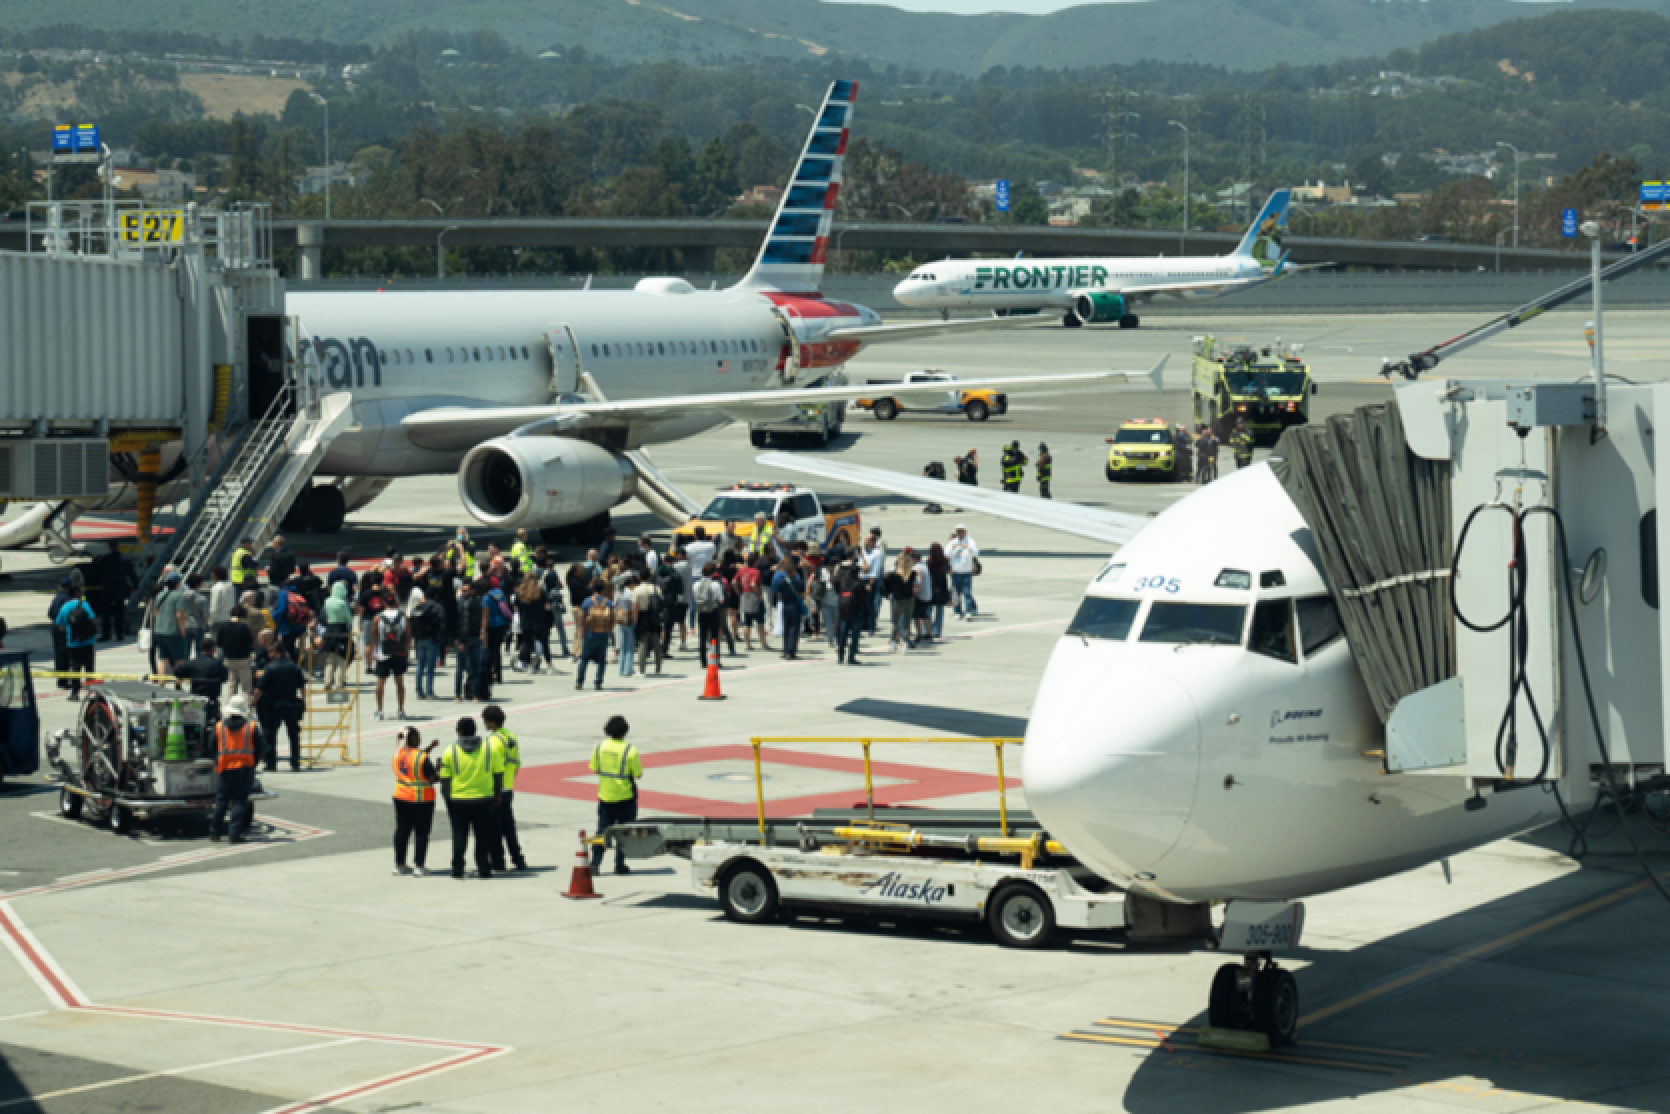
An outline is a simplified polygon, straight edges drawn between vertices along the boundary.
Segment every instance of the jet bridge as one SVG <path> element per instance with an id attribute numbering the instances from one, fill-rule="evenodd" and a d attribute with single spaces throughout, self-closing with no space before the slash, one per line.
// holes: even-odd
<path id="1" fill-rule="evenodd" d="M 1656 511 L 1670 496 L 1670 471 L 1657 469 L 1653 442 L 1659 421 L 1670 421 L 1670 385 L 1609 385 L 1599 406 L 1595 383 L 1434 378 L 1399 385 L 1395 403 L 1367 407 L 1285 435 L 1276 452 L 1276 472 L 1301 510 L 1341 609 L 1349 641 L 1386 730 L 1383 758 L 1387 774 L 1466 777 L 1484 808 L 1490 793 L 1553 784 L 1574 813 L 1604 791 L 1615 797 L 1664 786 L 1670 737 L 1662 693 L 1670 680 L 1670 618 L 1661 599 L 1670 526 Z"/>
<path id="2" fill-rule="evenodd" d="M 266 206 L 159 208 L 135 202 L 71 201 L 30 205 L 22 252 L 0 252 L 0 500 L 41 501 L 41 505 L 0 529 L 0 546 L 22 545 L 44 535 L 57 556 L 71 556 L 68 523 L 83 509 L 137 509 L 139 539 L 135 552 L 144 582 L 190 540 L 195 568 L 217 562 L 238 519 L 277 520 L 306 483 L 316 462 L 342 423 L 338 407 L 323 407 L 318 386 L 291 340 L 299 325 L 285 316 L 285 283 L 271 262 L 271 214 Z M 165 531 L 152 532 L 152 508 L 190 503 Z"/>

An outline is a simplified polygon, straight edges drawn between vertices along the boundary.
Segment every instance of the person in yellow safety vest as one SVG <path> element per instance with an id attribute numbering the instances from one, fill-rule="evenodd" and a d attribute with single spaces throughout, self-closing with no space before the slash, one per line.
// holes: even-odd
<path id="1" fill-rule="evenodd" d="M 253 540 L 245 536 L 239 543 L 232 556 L 229 577 L 235 591 L 235 596 L 241 599 L 243 592 L 258 589 L 258 566 L 253 554 Z"/>
<path id="2" fill-rule="evenodd" d="M 403 745 L 395 752 L 392 765 L 395 781 L 393 796 L 396 819 L 394 842 L 395 863 L 394 874 L 423 877 L 435 806 L 437 777 L 437 767 L 430 755 L 439 744 L 437 739 L 421 750 L 421 735 L 416 727 L 408 727 L 402 734 Z M 413 868 L 406 867 L 408 841 L 413 843 Z"/>
<path id="3" fill-rule="evenodd" d="M 605 739 L 595 747 L 588 768 L 599 777 L 598 836 L 614 825 L 632 823 L 637 817 L 637 782 L 643 778 L 644 772 L 637 749 L 625 741 L 630 726 L 621 715 L 613 715 L 605 725 Z M 599 843 L 592 846 L 591 872 L 595 875 L 600 871 L 605 851 L 604 845 Z M 615 873 L 630 874 L 622 847 L 617 843 Z"/>
<path id="4" fill-rule="evenodd" d="M 260 730 L 250 718 L 247 698 L 240 692 L 227 701 L 225 716 L 216 728 L 217 757 L 216 766 L 218 781 L 214 806 L 210 818 L 210 842 L 219 842 L 230 806 L 229 843 L 244 843 L 251 810 L 249 800 L 255 784 L 256 755 L 261 751 Z"/>
<path id="5" fill-rule="evenodd" d="M 484 880 L 492 876 L 491 857 L 498 799 L 504 788 L 504 757 L 502 748 L 483 741 L 477 734 L 475 719 L 466 716 L 459 719 L 456 728 L 457 738 L 443 754 L 437 772 L 447 804 L 452 832 L 451 877 L 463 879 L 465 855 L 472 831 L 475 837 L 474 855 L 478 876 Z"/>
<path id="6" fill-rule="evenodd" d="M 489 732 L 488 743 L 500 750 L 504 767 L 503 787 L 496 812 L 496 822 L 490 858 L 493 870 L 500 873 L 506 870 L 506 847 L 510 851 L 509 860 L 519 872 L 528 868 L 518 837 L 513 809 L 515 781 L 522 764 L 517 737 L 504 726 L 506 717 L 502 708 L 496 705 L 488 705 L 482 712 L 482 718 Z"/>
<path id="7" fill-rule="evenodd" d="M 745 555 L 756 556 L 775 548 L 774 539 L 774 526 L 762 511 L 754 516 L 753 531 L 745 546 Z"/>
<path id="8" fill-rule="evenodd" d="M 527 532 L 525 527 L 517 530 L 516 540 L 509 551 L 510 558 L 517 564 L 519 572 L 524 576 L 533 570 L 533 560 L 532 551 L 527 542 Z"/>
<path id="9" fill-rule="evenodd" d="M 454 539 L 442 555 L 454 560 L 466 579 L 475 580 L 476 574 L 475 547 L 465 527 L 459 526 Z"/>

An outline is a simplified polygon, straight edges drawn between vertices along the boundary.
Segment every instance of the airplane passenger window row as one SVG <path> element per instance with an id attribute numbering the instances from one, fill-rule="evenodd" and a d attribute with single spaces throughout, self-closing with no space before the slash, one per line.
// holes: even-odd
<path id="1" fill-rule="evenodd" d="M 706 355 L 737 354 L 759 354 L 765 350 L 757 339 L 723 340 L 594 343 L 590 344 L 592 356 L 598 358 Z"/>
<path id="2" fill-rule="evenodd" d="M 441 357 L 439 363 L 507 361 L 518 359 L 527 360 L 531 358 L 529 347 L 515 345 L 494 347 L 490 346 L 459 347 L 456 351 L 451 347 L 440 348 Z M 393 349 L 386 352 L 378 352 L 382 362 L 389 365 L 391 354 L 394 358 L 392 363 L 398 366 L 401 362 L 401 349 Z M 424 352 L 427 363 L 437 363 L 436 349 L 426 348 Z M 404 363 L 416 363 L 411 349 L 404 349 Z"/>

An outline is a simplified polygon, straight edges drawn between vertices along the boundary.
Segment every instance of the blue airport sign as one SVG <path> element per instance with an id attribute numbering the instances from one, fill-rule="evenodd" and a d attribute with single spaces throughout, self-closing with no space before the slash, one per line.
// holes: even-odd
<path id="1" fill-rule="evenodd" d="M 1658 181 L 1643 182 L 1640 187 L 1640 202 L 1670 202 L 1670 182 Z"/>
<path id="2" fill-rule="evenodd" d="M 1010 180 L 998 180 L 995 184 L 995 207 L 998 212 L 1008 212 L 1010 208 Z"/>
<path id="3" fill-rule="evenodd" d="M 1565 208 L 1562 212 L 1561 224 L 1562 236 L 1566 238 L 1575 238 L 1578 234 L 1579 221 L 1577 208 Z"/>
<path id="4" fill-rule="evenodd" d="M 55 154 L 98 154 L 101 149 L 99 127 L 95 125 L 54 125 L 51 150 Z"/>

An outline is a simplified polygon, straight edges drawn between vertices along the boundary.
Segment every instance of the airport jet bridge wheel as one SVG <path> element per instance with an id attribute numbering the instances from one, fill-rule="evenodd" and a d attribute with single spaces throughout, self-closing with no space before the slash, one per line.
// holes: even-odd
<path id="1" fill-rule="evenodd" d="M 779 910 L 778 892 L 770 873 L 765 867 L 751 860 L 745 860 L 727 870 L 719 886 L 721 902 L 726 916 L 731 920 L 747 924 L 763 924 L 774 920 Z"/>
<path id="2" fill-rule="evenodd" d="M 1291 972 L 1276 966 L 1267 953 L 1254 953 L 1241 964 L 1227 964 L 1220 967 L 1213 978 L 1209 998 L 1208 1018 L 1211 1028 L 1261 1032 L 1269 1038 L 1272 1048 L 1290 1044 L 1296 1037 L 1300 1007 L 1298 986 Z"/>

